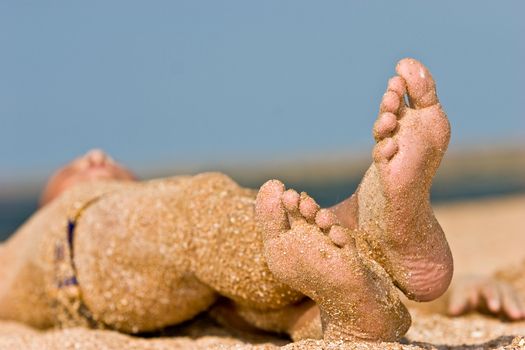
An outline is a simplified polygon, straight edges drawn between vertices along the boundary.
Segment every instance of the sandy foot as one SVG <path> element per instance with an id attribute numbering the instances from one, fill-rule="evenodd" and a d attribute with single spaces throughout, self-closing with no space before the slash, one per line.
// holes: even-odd
<path id="1" fill-rule="evenodd" d="M 379 265 L 360 255 L 349 230 L 338 225 L 335 216 L 328 209 L 320 210 L 314 200 L 305 194 L 300 195 L 292 190 L 285 191 L 284 185 L 276 180 L 271 180 L 262 186 L 258 194 L 256 205 L 257 219 L 264 227 L 264 240 L 265 258 L 271 271 L 279 280 L 313 299 L 321 309 L 324 339 L 340 339 L 395 340 L 400 338 L 407 330 L 410 325 L 410 316 L 400 301 L 390 279 Z"/>
<path id="2" fill-rule="evenodd" d="M 441 227 L 435 218 L 430 204 L 429 195 L 432 179 L 447 148 L 450 136 L 450 127 L 446 116 L 437 99 L 434 81 L 429 71 L 419 62 L 413 59 L 402 59 L 397 66 L 397 76 L 390 79 L 380 107 L 380 114 L 374 126 L 374 133 L 377 143 L 373 153 L 374 161 L 365 176 L 357 191 L 358 217 L 358 226 L 364 240 L 370 245 L 374 259 L 380 263 L 392 277 L 399 288 L 411 299 L 422 301 L 434 300 L 448 288 L 452 275 L 452 256 Z M 408 97 L 409 105 L 404 104 L 405 93 Z"/>

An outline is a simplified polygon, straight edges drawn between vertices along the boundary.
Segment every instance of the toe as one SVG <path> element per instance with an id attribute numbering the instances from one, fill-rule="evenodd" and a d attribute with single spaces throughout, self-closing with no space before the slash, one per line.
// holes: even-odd
<path id="1" fill-rule="evenodd" d="M 312 198 L 307 194 L 304 192 L 302 192 L 300 198 L 299 210 L 302 215 L 309 223 L 313 223 L 315 220 L 316 215 L 320 208 L 320 207 L 313 198 Z"/>
<path id="2" fill-rule="evenodd" d="M 349 233 L 348 230 L 338 225 L 334 225 L 330 230 L 328 236 L 334 244 L 338 246 L 339 247 L 343 247 L 347 245 L 352 242 L 353 242 L 353 239 Z"/>
<path id="3" fill-rule="evenodd" d="M 404 79 L 398 76 L 394 76 L 396 77 L 392 77 L 388 82 L 388 86 L 386 90 L 391 91 L 395 92 L 401 99 L 406 93 L 406 85 Z"/>
<path id="4" fill-rule="evenodd" d="M 439 102 L 436 94 L 435 83 L 428 69 L 423 64 L 416 60 L 411 58 L 405 58 L 399 62 L 396 68 L 397 73 L 405 80 L 410 104 L 414 108 L 423 108 L 431 106 Z"/>
<path id="5" fill-rule="evenodd" d="M 468 294 L 468 301 L 469 309 L 474 309 L 478 308 L 481 302 L 481 295 L 482 287 L 479 285 L 475 285 L 477 286 L 473 286 L 473 287 Z"/>
<path id="6" fill-rule="evenodd" d="M 397 113 L 401 104 L 401 97 L 396 94 L 398 93 L 391 91 L 387 91 L 383 96 L 380 106 L 380 113 L 386 112 Z"/>
<path id="7" fill-rule="evenodd" d="M 293 189 L 289 189 L 284 192 L 282 196 L 282 200 L 283 204 L 287 211 L 292 212 L 298 212 L 299 210 L 300 195 L 294 190 Z"/>
<path id="8" fill-rule="evenodd" d="M 283 193 L 282 200 L 284 207 L 286 210 L 289 223 L 292 228 L 298 223 L 305 222 L 305 219 L 300 212 L 299 208 L 300 202 L 300 195 L 296 191 L 292 189 L 288 189 Z"/>
<path id="9" fill-rule="evenodd" d="M 256 202 L 256 218 L 258 223 L 262 229 L 263 233 L 263 239 L 266 241 L 278 237 L 283 232 L 289 228 L 287 215 L 281 199 L 284 192 L 284 186 L 279 180 L 270 180 L 261 187 L 257 195 Z"/>
<path id="10" fill-rule="evenodd" d="M 459 288 L 455 288 L 452 292 L 449 299 L 448 314 L 452 316 L 458 316 L 468 311 L 469 307 L 469 303 L 468 294 L 463 290 Z"/>
<path id="11" fill-rule="evenodd" d="M 375 140 L 379 141 L 389 136 L 393 133 L 397 126 L 397 117 L 394 113 L 386 112 L 381 114 L 377 120 L 374 125 L 373 131 Z"/>
<path id="12" fill-rule="evenodd" d="M 522 316 L 521 308 L 519 304 L 519 301 L 513 290 L 510 286 L 504 284 L 500 286 L 500 290 L 502 297 L 502 308 L 507 317 L 513 320 L 519 320 Z"/>
<path id="13" fill-rule="evenodd" d="M 338 220 L 335 214 L 335 213 L 328 209 L 320 209 L 317 214 L 315 218 L 315 222 L 317 226 L 321 228 L 324 231 L 328 231 L 333 225 L 338 224 Z"/>
<path id="14" fill-rule="evenodd" d="M 396 142 L 391 138 L 387 138 L 379 142 L 374 149 L 374 161 L 379 163 L 383 162 L 388 161 L 394 157 L 398 150 L 398 146 Z"/>
<path id="15" fill-rule="evenodd" d="M 488 283 L 482 287 L 481 293 L 484 298 L 488 308 L 492 313 L 499 313 L 501 306 L 501 297 L 500 292 L 497 285 Z"/>

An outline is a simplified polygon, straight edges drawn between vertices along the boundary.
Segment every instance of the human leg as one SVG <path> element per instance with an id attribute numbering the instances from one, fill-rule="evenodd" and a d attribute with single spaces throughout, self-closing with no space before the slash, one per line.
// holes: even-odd
<path id="1" fill-rule="evenodd" d="M 260 310 L 274 310 L 304 298 L 301 294 L 275 278 L 268 269 L 262 253 L 262 241 L 254 217 L 254 192 L 240 187 L 223 174 L 201 174 L 181 181 L 166 179 L 138 185 L 131 189 L 105 196 L 85 210 L 78 220 L 75 237 L 75 262 L 84 301 L 96 319 L 114 328 L 127 332 L 148 331 L 184 321 L 207 309 L 219 295 L 230 299 L 239 305 Z"/>

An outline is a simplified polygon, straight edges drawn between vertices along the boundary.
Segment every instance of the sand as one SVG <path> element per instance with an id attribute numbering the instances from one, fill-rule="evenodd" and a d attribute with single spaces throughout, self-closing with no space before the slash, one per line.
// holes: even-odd
<path id="1" fill-rule="evenodd" d="M 138 338 L 110 331 L 99 331 L 76 328 L 61 330 L 38 331 L 17 323 L 0 321 L 0 349 L 188 349 L 385 349 L 525 349 L 525 322 L 509 323 L 481 315 L 470 315 L 452 319 L 438 313 L 442 306 L 443 300 L 422 306 L 409 303 L 413 319 L 413 325 L 401 343 L 347 343 L 312 340 L 293 343 L 275 336 L 247 335 L 221 329 L 206 317 L 200 317 L 195 321 L 168 331 L 161 337 Z M 489 273 L 508 265 L 517 264 L 525 258 L 525 220 L 525 195 L 448 204 L 436 208 L 435 212 L 447 235 L 455 260 L 456 278 L 469 273 Z"/>

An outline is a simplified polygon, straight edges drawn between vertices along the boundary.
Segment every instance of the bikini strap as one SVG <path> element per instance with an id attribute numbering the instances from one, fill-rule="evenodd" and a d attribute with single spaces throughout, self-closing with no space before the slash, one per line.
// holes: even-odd
<path id="1" fill-rule="evenodd" d="M 54 281 L 53 306 L 57 320 L 61 327 L 76 327 L 80 326 L 84 327 L 101 329 L 108 328 L 101 322 L 96 320 L 92 313 L 83 301 L 81 288 L 80 288 L 77 276 L 77 272 L 74 260 L 74 240 L 78 221 L 86 209 L 101 199 L 105 195 L 101 195 L 88 201 L 67 219 L 66 233 L 55 242 L 54 253 L 54 269 L 55 267 Z"/>

